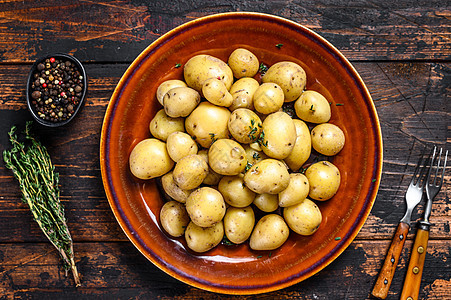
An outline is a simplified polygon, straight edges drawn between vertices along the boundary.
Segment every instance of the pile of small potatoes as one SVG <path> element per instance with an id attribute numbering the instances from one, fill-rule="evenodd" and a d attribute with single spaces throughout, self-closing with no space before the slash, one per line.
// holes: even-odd
<path id="1" fill-rule="evenodd" d="M 161 186 L 171 199 L 163 205 L 160 214 L 161 227 L 172 237 L 184 236 L 188 247 L 195 252 L 205 252 L 219 244 L 225 236 L 231 243 L 238 244 L 248 241 L 252 250 L 272 250 L 281 246 L 287 239 L 291 230 L 299 235 L 312 235 L 322 223 L 322 212 L 312 200 L 324 201 L 333 197 L 340 186 L 340 171 L 330 161 L 321 161 L 311 164 L 306 170 L 301 169 L 311 155 L 312 148 L 321 154 L 328 156 L 336 155 L 344 146 L 345 138 L 342 129 L 328 122 L 331 116 L 330 104 L 322 94 L 312 90 L 305 90 L 306 74 L 302 67 L 293 62 L 283 61 L 273 64 L 260 78 L 257 73 L 261 72 L 258 58 L 248 50 L 240 48 L 231 52 L 227 63 L 211 55 L 197 55 L 189 59 L 184 66 L 184 80 L 168 80 L 160 84 L 155 95 L 163 108 L 156 113 L 149 126 L 152 137 L 139 142 L 133 149 L 129 158 L 130 169 L 133 175 L 141 179 L 161 178 Z M 285 102 L 294 102 L 294 108 L 297 118 L 289 115 L 281 109 Z M 258 209 L 263 216 L 257 221 L 254 209 Z M 313 127 L 311 132 L 306 123 Z"/>

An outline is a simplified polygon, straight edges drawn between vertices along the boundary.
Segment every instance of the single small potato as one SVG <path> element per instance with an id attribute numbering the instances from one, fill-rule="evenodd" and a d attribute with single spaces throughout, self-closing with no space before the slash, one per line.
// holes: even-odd
<path id="1" fill-rule="evenodd" d="M 240 174 L 235 176 L 224 176 L 220 181 L 218 185 L 218 189 L 223 196 L 226 203 L 234 207 L 242 208 L 250 205 L 253 201 L 256 195 L 256 194 L 245 186 L 243 176 L 244 175 Z"/>
<path id="2" fill-rule="evenodd" d="M 212 143 L 213 142 L 218 139 L 228 138 L 229 136 L 228 123 L 231 113 L 227 108 L 216 106 L 208 102 L 203 102 L 185 119 L 185 125 L 187 133 L 191 135 L 195 141 L 205 148 L 209 148 Z"/>
<path id="3" fill-rule="evenodd" d="M 217 173 L 223 175 L 237 175 L 245 169 L 247 162 L 246 158 L 246 154 L 243 148 L 240 144 L 233 140 L 229 139 L 219 139 L 212 144 L 208 152 L 208 159 L 210 167 Z"/>
<path id="4" fill-rule="evenodd" d="M 294 107 L 295 107 L 296 115 L 305 122 L 318 123 L 316 124 L 323 123 L 330 121 L 331 113 L 330 105 L 328 101 L 324 96 L 317 92 L 312 90 L 308 90 L 303 92 L 300 97 L 296 101 Z"/>
<path id="5" fill-rule="evenodd" d="M 197 225 L 201 227 L 210 227 L 222 220 L 226 212 L 226 206 L 223 197 L 220 192 L 212 188 L 208 187 L 201 187 L 192 192 L 188 198 L 186 202 L 186 209 L 192 221 Z"/>
<path id="6" fill-rule="evenodd" d="M 336 166 L 331 163 L 327 161 L 321 161 L 316 163 L 315 163 L 308 167 L 305 174 L 309 182 L 309 197 L 315 200 L 324 201 L 329 199 L 333 197 L 336 193 L 340 185 L 340 174 L 339 170 Z"/>
<path id="7" fill-rule="evenodd" d="M 256 75 L 259 69 L 259 62 L 257 57 L 250 51 L 246 49 L 240 48 L 236 48 L 230 55 L 228 59 L 228 64 L 232 70 L 234 77 L 238 79 L 244 77 L 252 77 Z"/>
<path id="8" fill-rule="evenodd" d="M 174 118 L 170 117 L 165 113 L 164 109 L 160 109 L 156 114 L 151 121 L 149 125 L 149 129 L 152 136 L 161 140 L 166 141 L 168 137 L 171 133 L 179 131 L 184 133 L 185 129 L 184 122 L 186 121 L 182 118 Z"/>
<path id="9" fill-rule="evenodd" d="M 266 83 L 270 83 L 269 82 L 278 84 L 282 88 L 284 95 L 284 101 L 287 102 L 295 101 L 300 96 L 304 89 L 306 84 L 306 73 L 302 67 L 295 63 L 286 61 L 276 63 L 270 67 L 262 78 L 262 82 Z"/>
<path id="10" fill-rule="evenodd" d="M 337 126 L 333 124 L 328 123 L 324 123 L 316 126 L 312 129 L 311 136 L 312 145 L 315 150 L 320 153 L 327 156 L 333 156 L 340 152 L 344 146 L 345 142 L 345 137 L 343 131 Z"/>
<path id="11" fill-rule="evenodd" d="M 227 89 L 229 91 L 233 81 L 233 74 L 231 69 L 225 62 L 218 58 L 208 55 L 201 54 L 194 56 L 188 60 L 184 66 L 184 78 L 186 83 L 189 87 L 193 88 L 199 92 L 201 92 L 204 81 L 210 78 L 217 78 L 224 82 Z"/>
<path id="12" fill-rule="evenodd" d="M 162 226 L 167 233 L 173 237 L 179 237 L 183 235 L 185 231 L 186 226 L 189 224 L 190 220 L 189 216 L 186 210 L 184 205 L 179 202 L 175 201 L 169 201 L 164 204 L 160 211 L 160 221 Z"/>
<path id="13" fill-rule="evenodd" d="M 308 195 L 309 191 L 309 184 L 308 180 L 306 176 L 300 173 L 290 173 L 290 181 L 288 187 L 284 190 L 278 194 L 279 204 L 280 207 L 286 207 L 297 204 L 305 200 Z"/>
<path id="14" fill-rule="evenodd" d="M 130 172 L 136 177 L 140 179 L 149 179 L 161 176 L 170 171 L 173 167 L 174 163 L 168 154 L 165 143 L 155 138 L 149 138 L 143 140 L 134 146 L 134 147 L 130 154 L 129 158 Z"/>
<path id="15" fill-rule="evenodd" d="M 217 173 L 209 166 L 207 175 L 203 181 L 202 184 L 208 185 L 211 186 L 217 186 L 223 176 L 223 175 Z M 208 165 L 208 151 L 207 149 L 203 149 L 198 152 L 198 153 L 207 163 Z"/>
<path id="16" fill-rule="evenodd" d="M 280 86 L 275 83 L 262 83 L 259 87 L 255 92 L 253 96 L 253 102 L 255 110 L 263 114 L 268 114 L 273 113 L 279 111 L 282 106 L 284 102 L 284 95 L 283 91 Z"/>
<path id="17" fill-rule="evenodd" d="M 316 232 L 320 225 L 322 221 L 322 215 L 320 210 L 314 202 L 309 199 L 305 199 L 304 201 L 295 205 L 284 208 L 283 215 L 286 222 L 291 229 L 298 234 L 306 236 L 311 235 Z"/>
<path id="18" fill-rule="evenodd" d="M 173 199 L 181 203 L 186 203 L 186 201 L 192 191 L 193 190 L 185 190 L 180 188 L 175 182 L 173 176 L 173 172 L 171 171 L 162 176 L 161 179 L 162 186 L 167 195 L 171 197 Z"/>
<path id="19" fill-rule="evenodd" d="M 219 222 L 212 226 L 207 228 L 198 226 L 193 222 L 190 222 L 187 227 L 185 233 L 185 239 L 189 248 L 194 251 L 200 253 L 205 252 L 213 248 L 219 244 L 222 240 L 224 235 L 224 227 L 223 222 Z"/>
<path id="20" fill-rule="evenodd" d="M 255 150 L 255 149 L 250 146 L 250 145 L 247 144 L 243 146 L 246 153 L 246 157 L 247 161 L 250 165 L 253 165 L 263 160 L 268 158 L 264 152 Z"/>
<path id="21" fill-rule="evenodd" d="M 195 142 L 191 137 L 191 136 L 183 132 L 174 132 L 168 136 L 166 144 L 169 156 L 176 162 L 177 162 L 184 157 L 192 154 L 196 154 L 198 150 L 197 144 Z"/>
<path id="22" fill-rule="evenodd" d="M 167 115 L 174 118 L 181 117 L 185 117 L 189 115 L 196 107 L 200 102 L 201 98 L 199 93 L 195 90 L 189 87 L 177 87 L 168 91 L 165 95 L 163 99 L 163 103 L 165 111 Z"/>
<path id="23" fill-rule="evenodd" d="M 244 108 L 240 108 L 233 111 L 228 122 L 228 127 L 229 131 L 235 140 L 240 143 L 247 144 L 254 142 L 260 136 L 262 129 L 262 123 L 258 115 L 251 110 Z"/>
<path id="24" fill-rule="evenodd" d="M 284 112 L 276 112 L 267 116 L 263 122 L 262 129 L 264 133 L 263 143 L 261 143 L 263 152 L 269 157 L 277 159 L 284 159 L 290 154 L 295 146 L 297 136 L 296 133 L 296 128 L 292 118 Z"/>
<path id="25" fill-rule="evenodd" d="M 273 250 L 278 248 L 283 245 L 288 238 L 289 234 L 289 229 L 287 225 L 282 217 L 276 214 L 269 214 L 262 217 L 257 223 L 251 235 L 249 244 L 251 249 L 256 250 Z"/>
<path id="26" fill-rule="evenodd" d="M 252 166 L 246 173 L 244 177 L 244 181 L 247 187 L 251 190 L 259 194 L 269 193 L 270 194 L 277 194 L 284 190 L 289 185 L 290 177 L 288 171 L 286 167 L 281 161 L 273 159 L 265 159 Z"/>
<path id="27" fill-rule="evenodd" d="M 229 108 L 230 111 L 234 111 L 235 109 L 242 108 L 247 108 L 252 110 L 254 108 L 253 101 L 253 96 L 255 92 L 259 87 L 260 85 L 256 79 L 252 78 L 244 77 L 234 82 L 230 90 L 230 94 L 232 95 L 233 101 Z"/>
<path id="28" fill-rule="evenodd" d="M 227 89 L 224 83 L 220 80 L 216 78 L 210 78 L 205 80 L 202 87 L 202 93 L 205 98 L 211 103 L 215 105 L 221 106 L 228 107 L 232 104 L 233 100 L 232 96 Z"/>
<path id="29" fill-rule="evenodd" d="M 208 171 L 208 165 L 202 157 L 196 154 L 191 154 L 179 160 L 176 164 L 173 171 L 173 175 L 175 183 L 182 189 L 186 190 L 190 190 L 195 188 L 199 186 L 203 181 L 207 175 Z"/>
<path id="30" fill-rule="evenodd" d="M 246 241 L 250 236 L 252 232 L 255 222 L 255 217 L 253 209 L 249 206 L 242 208 L 229 207 L 223 219 L 225 235 L 231 242 L 236 244 L 240 244 Z"/>
<path id="31" fill-rule="evenodd" d="M 272 212 L 278 209 L 279 205 L 278 195 L 276 194 L 257 194 L 253 202 L 254 205 L 262 211 L 265 212 Z"/>
<path id="32" fill-rule="evenodd" d="M 296 140 L 295 145 L 291 153 L 284 160 L 289 167 L 292 171 L 298 171 L 304 164 L 310 156 L 311 152 L 311 137 L 309 129 L 307 125 L 301 120 L 297 119 L 293 119 L 294 124 L 296 129 Z"/>
<path id="33" fill-rule="evenodd" d="M 176 79 L 172 80 L 169 80 L 165 81 L 159 85 L 157 89 L 156 94 L 157 99 L 162 106 L 163 104 L 163 99 L 165 94 L 171 89 L 177 87 L 185 87 L 187 86 L 185 82 L 181 80 L 177 80 Z"/>

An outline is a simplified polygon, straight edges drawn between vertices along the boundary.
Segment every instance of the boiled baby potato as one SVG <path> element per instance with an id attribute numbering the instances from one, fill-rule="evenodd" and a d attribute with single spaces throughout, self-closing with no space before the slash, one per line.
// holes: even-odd
<path id="1" fill-rule="evenodd" d="M 164 95 L 163 102 L 164 108 L 167 115 L 174 118 L 181 117 L 185 117 L 189 115 L 196 107 L 200 101 L 200 94 L 195 90 L 189 87 L 177 87 L 170 90 Z"/>
<path id="2" fill-rule="evenodd" d="M 186 131 L 192 136 L 195 141 L 205 148 L 209 148 L 212 143 L 213 142 L 218 139 L 229 138 L 228 122 L 231 114 L 227 108 L 216 106 L 208 102 L 203 102 L 186 118 L 185 123 Z"/>
<path id="3" fill-rule="evenodd" d="M 269 114 L 278 111 L 282 106 L 284 102 L 284 96 L 283 91 L 280 86 L 274 83 L 262 83 L 254 93 L 253 98 L 253 104 L 256 111 L 263 114 Z"/>
<path id="4" fill-rule="evenodd" d="M 223 195 L 225 202 L 231 206 L 240 208 L 245 207 L 251 204 L 255 198 L 256 194 L 245 186 L 243 176 L 244 175 L 240 174 L 235 176 L 225 176 L 219 181 L 218 188 L 219 192 Z"/>
<path id="5" fill-rule="evenodd" d="M 210 78 L 217 78 L 223 82 L 229 91 L 233 81 L 233 74 L 231 69 L 225 62 L 218 58 L 208 55 L 201 54 L 194 56 L 188 60 L 184 66 L 184 78 L 187 85 L 201 93 L 204 81 Z"/>
<path id="6" fill-rule="evenodd" d="M 192 191 L 193 190 L 185 190 L 180 188 L 175 182 L 173 177 L 173 173 L 172 171 L 165 174 L 165 175 L 161 177 L 161 181 L 163 189 L 166 193 L 169 196 L 173 199 L 181 203 L 186 203 L 186 201 Z"/>
<path id="7" fill-rule="evenodd" d="M 253 165 L 263 160 L 264 159 L 268 158 L 265 153 L 261 151 L 261 149 L 260 147 L 260 151 L 258 151 L 250 146 L 250 145 L 247 144 L 243 146 L 246 153 L 246 158 L 249 164 L 252 165 Z"/>
<path id="8" fill-rule="evenodd" d="M 229 119 L 228 123 L 228 127 L 229 131 L 235 140 L 239 142 L 239 143 L 248 144 L 255 141 L 260 135 L 262 130 L 262 123 L 258 115 L 251 110 L 244 108 L 240 108 L 233 111 Z"/>
<path id="9" fill-rule="evenodd" d="M 220 80 L 216 78 L 210 78 L 205 80 L 202 88 L 202 93 L 205 98 L 211 103 L 220 106 L 228 107 L 232 104 L 233 100 L 232 95 L 228 91 L 224 83 Z"/>
<path id="10" fill-rule="evenodd" d="M 143 140 L 134 146 L 134 147 L 130 154 L 129 159 L 130 170 L 134 176 L 140 179 L 149 179 L 161 176 L 170 171 L 174 164 L 174 163 L 168 154 L 165 143 L 155 138 L 149 138 Z"/>
<path id="11" fill-rule="evenodd" d="M 200 253 L 205 252 L 213 248 L 219 244 L 222 240 L 224 235 L 224 226 L 222 221 L 210 227 L 201 227 L 197 225 L 193 222 L 190 222 L 187 227 L 185 233 L 185 239 L 189 248 L 194 251 Z"/>
<path id="12" fill-rule="evenodd" d="M 331 163 L 327 161 L 321 161 L 316 163 L 315 163 L 308 167 L 305 174 L 309 182 L 309 197 L 315 200 L 324 201 L 329 199 L 333 197 L 336 193 L 340 185 L 340 174 L 339 170 L 336 166 Z"/>
<path id="13" fill-rule="evenodd" d="M 251 235 L 249 244 L 251 249 L 256 250 L 273 250 L 279 248 L 288 239 L 289 233 L 289 229 L 287 225 L 282 217 L 276 214 L 269 214 L 262 217 L 257 223 Z"/>
<path id="14" fill-rule="evenodd" d="M 209 166 L 207 175 L 203 181 L 202 184 L 213 186 L 217 186 L 223 175 L 217 173 Z M 207 149 L 203 149 L 198 152 L 198 153 L 207 163 L 208 165 L 208 151 Z"/>
<path id="15" fill-rule="evenodd" d="M 293 119 L 294 124 L 296 129 L 296 140 L 295 145 L 291 153 L 284 160 L 291 170 L 298 171 L 304 164 L 310 156 L 311 152 L 311 137 L 309 129 L 307 125 L 301 120 L 297 119 Z"/>
<path id="16" fill-rule="evenodd" d="M 295 101 L 301 94 L 305 87 L 306 83 L 306 74 L 303 68 L 297 64 L 293 62 L 286 61 L 282 61 L 274 64 L 268 69 L 262 79 L 262 82 L 269 83 L 269 82 L 278 84 L 282 89 L 285 97 L 283 101 L 288 102 Z"/>
<path id="17" fill-rule="evenodd" d="M 191 136 L 183 132 L 174 132 L 168 136 L 166 144 L 168 152 L 173 161 L 178 162 L 182 158 L 191 154 L 196 154 L 198 150 L 197 144 L 195 142 L 191 137 Z"/>
<path id="18" fill-rule="evenodd" d="M 252 232 L 255 222 L 255 216 L 253 210 L 250 206 L 241 208 L 231 207 L 230 206 L 227 210 L 223 220 L 224 226 L 225 235 L 231 242 L 236 244 L 240 244 L 246 241 L 250 236 Z"/>
<path id="19" fill-rule="evenodd" d="M 312 145 L 315 150 L 320 153 L 324 155 L 331 156 L 335 155 L 343 149 L 345 142 L 345 137 L 343 131 L 337 126 L 333 124 L 328 123 L 324 123 L 316 126 L 312 129 L 311 135 Z"/>
<path id="20" fill-rule="evenodd" d="M 228 59 L 228 64 L 232 70 L 234 77 L 238 79 L 244 77 L 252 77 L 256 75 L 259 69 L 259 62 L 257 57 L 250 51 L 246 49 L 242 48 L 236 48 L 230 55 Z"/>
<path id="21" fill-rule="evenodd" d="M 203 181 L 207 175 L 208 171 L 208 165 L 202 157 L 196 154 L 191 154 L 180 159 L 176 164 L 173 171 L 173 175 L 175 183 L 182 189 L 187 190 L 193 189 L 199 186 Z"/>
<path id="22" fill-rule="evenodd" d="M 328 122 L 331 116 L 331 112 L 330 105 L 326 98 L 321 94 L 312 90 L 308 90 L 303 92 L 294 105 L 297 116 L 304 121 L 318 124 Z"/>
<path id="23" fill-rule="evenodd" d="M 288 226 L 295 232 L 301 235 L 311 235 L 316 232 L 320 225 L 322 221 L 322 215 L 320 210 L 314 202 L 309 199 L 305 199 L 304 201 L 295 205 L 284 208 L 283 215 Z"/>
<path id="24" fill-rule="evenodd" d="M 240 173 L 245 169 L 247 162 L 246 158 L 246 154 L 243 148 L 240 144 L 233 140 L 229 139 L 219 139 L 212 144 L 208 152 L 208 159 L 210 167 L 217 173 L 223 175 L 236 175 Z"/>
<path id="25" fill-rule="evenodd" d="M 272 212 L 278 209 L 279 205 L 278 195 L 276 194 L 257 194 L 253 202 L 254 205 L 262 211 L 265 212 Z"/>
<path id="26" fill-rule="evenodd" d="M 260 85 L 256 79 L 252 78 L 244 77 L 234 82 L 230 90 L 230 95 L 231 93 L 233 99 L 232 103 L 229 107 L 229 111 L 233 111 L 238 108 L 245 108 L 252 109 L 254 108 L 253 101 L 253 96 L 255 92 L 259 87 Z"/>
<path id="27" fill-rule="evenodd" d="M 186 202 L 186 209 L 191 219 L 197 226 L 206 227 L 210 227 L 222 220 L 225 214 L 226 210 L 226 206 L 223 197 L 220 192 L 210 187 L 201 187 L 192 192 L 188 198 Z"/>
<path id="28" fill-rule="evenodd" d="M 175 201 L 169 201 L 164 204 L 160 211 L 160 221 L 162 226 L 167 233 L 173 237 L 179 237 L 183 235 L 188 224 L 189 224 L 190 220 L 189 216 L 186 210 L 184 205 L 179 202 Z"/>
<path id="29" fill-rule="evenodd" d="M 165 113 L 164 109 L 160 109 L 156 114 L 151 121 L 149 125 L 149 129 L 152 136 L 161 140 L 166 141 L 168 137 L 171 133 L 179 131 L 182 132 L 186 129 L 184 125 L 185 121 L 183 118 L 174 118 L 170 117 Z"/>
<path id="30" fill-rule="evenodd" d="M 163 104 L 163 99 L 165 94 L 171 89 L 177 87 L 185 87 L 187 86 L 185 82 L 181 80 L 177 80 L 175 79 L 173 80 L 167 80 L 160 84 L 157 89 L 156 95 L 157 99 L 162 106 Z"/>
<path id="31" fill-rule="evenodd" d="M 286 189 L 279 193 L 278 197 L 279 201 L 279 207 L 286 207 L 297 204 L 305 200 L 309 193 L 309 184 L 308 180 L 306 176 L 300 173 L 290 173 L 290 181 L 288 186 Z"/>
<path id="32" fill-rule="evenodd" d="M 263 122 L 262 128 L 264 135 L 262 145 L 262 149 L 265 154 L 272 158 L 279 159 L 284 159 L 290 154 L 295 146 L 297 136 L 296 133 L 296 128 L 292 118 L 284 112 L 276 112 L 267 116 Z"/>
<path id="33" fill-rule="evenodd" d="M 269 193 L 270 194 L 277 194 L 285 189 L 288 185 L 290 180 L 290 176 L 286 167 L 281 161 L 273 159 L 264 159 L 251 167 L 246 173 L 244 177 L 244 181 L 247 187 L 251 190 L 259 194 Z"/>

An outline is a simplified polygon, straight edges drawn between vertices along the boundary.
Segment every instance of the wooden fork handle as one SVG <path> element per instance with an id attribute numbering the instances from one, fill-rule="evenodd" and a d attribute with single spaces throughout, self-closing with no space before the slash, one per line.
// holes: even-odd
<path id="1" fill-rule="evenodd" d="M 380 271 L 376 282 L 371 294 L 375 297 L 381 299 L 386 299 L 399 259 L 401 253 L 410 227 L 407 223 L 400 222 L 395 233 L 390 246 L 383 265 Z"/>
<path id="2" fill-rule="evenodd" d="M 426 253 L 427 246 L 429 237 L 429 232 L 428 228 L 424 229 L 420 228 L 417 231 L 416 237 L 412 251 L 405 279 L 401 296 L 400 300 L 414 300 L 418 299 L 421 282 L 422 275 Z"/>

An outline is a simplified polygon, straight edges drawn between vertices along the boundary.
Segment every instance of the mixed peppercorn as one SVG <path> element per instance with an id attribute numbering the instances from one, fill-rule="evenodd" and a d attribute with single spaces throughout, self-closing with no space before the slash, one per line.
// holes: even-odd
<path id="1" fill-rule="evenodd" d="M 55 123 L 64 121 L 70 118 L 74 113 L 82 98 L 84 86 L 83 77 L 82 73 L 76 64 L 67 59 L 62 59 L 51 57 L 38 64 L 32 78 L 31 85 L 31 102 L 32 106 L 35 111 L 37 116 L 43 120 Z"/>

